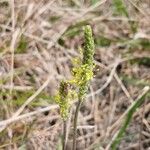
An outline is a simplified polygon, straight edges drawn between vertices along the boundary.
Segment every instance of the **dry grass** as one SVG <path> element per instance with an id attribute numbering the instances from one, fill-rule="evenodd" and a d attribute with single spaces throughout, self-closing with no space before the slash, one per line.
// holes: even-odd
<path id="1" fill-rule="evenodd" d="M 150 86 L 150 4 L 148 0 L 137 1 L 139 0 L 124 0 L 129 17 L 122 15 L 116 13 L 114 6 L 111 0 L 86 0 L 82 1 L 76 0 L 40 0 L 0 0 L 0 89 L 1 95 L 0 106 L 0 149 L 12 150 L 33 149 L 37 150 L 61 149 L 62 125 L 62 121 L 59 115 L 59 111 L 58 107 L 53 101 L 53 97 L 57 91 L 60 80 L 71 77 L 72 58 L 79 56 L 78 47 L 83 46 L 83 39 L 82 26 L 89 23 L 93 28 L 96 46 L 95 59 L 96 66 L 95 73 L 95 77 L 91 83 L 87 99 L 81 109 L 79 114 L 78 135 L 78 149 L 97 149 L 108 149 L 114 135 L 118 130 L 120 126 L 121 120 L 119 119 L 130 106 L 141 92 L 144 86 Z M 150 145 L 150 94 L 148 94 L 146 101 L 135 113 L 133 118 L 119 147 L 120 150 L 144 149 L 149 149 Z M 72 137 L 72 116 L 67 124 L 70 126 L 67 144 L 69 150 L 71 149 Z M 71 117 L 74 113 L 74 105 L 71 111 Z"/>

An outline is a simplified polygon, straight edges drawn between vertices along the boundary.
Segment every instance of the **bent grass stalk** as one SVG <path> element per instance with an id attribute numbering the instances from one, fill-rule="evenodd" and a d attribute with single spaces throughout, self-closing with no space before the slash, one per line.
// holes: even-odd
<path id="1" fill-rule="evenodd" d="M 125 131 L 129 124 L 131 120 L 134 113 L 139 106 L 144 102 L 145 98 L 145 97 L 149 91 L 150 87 L 148 86 L 146 87 L 145 87 L 143 92 L 137 99 L 133 104 L 129 110 L 126 116 L 126 118 L 123 124 L 118 133 L 113 141 L 111 145 L 111 149 L 114 150 L 118 149 L 117 148 L 117 145 L 120 143 L 123 136 L 125 132 Z"/>

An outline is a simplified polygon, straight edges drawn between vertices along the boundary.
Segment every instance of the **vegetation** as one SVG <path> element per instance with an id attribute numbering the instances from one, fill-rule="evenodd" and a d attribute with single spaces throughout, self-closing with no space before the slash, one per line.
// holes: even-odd
<path id="1" fill-rule="evenodd" d="M 149 73 L 150 65 L 149 4 L 148 0 L 136 1 L 114 0 L 110 1 L 104 0 L 63 0 L 56 1 L 47 0 L 43 1 L 31 0 L 10 1 L 2 0 L 0 3 L 0 105 L 0 149 L 16 149 L 20 150 L 37 149 L 43 150 L 47 149 L 58 150 L 97 150 L 101 149 L 112 150 L 148 149 L 150 141 L 149 139 L 150 97 L 150 77 Z"/>

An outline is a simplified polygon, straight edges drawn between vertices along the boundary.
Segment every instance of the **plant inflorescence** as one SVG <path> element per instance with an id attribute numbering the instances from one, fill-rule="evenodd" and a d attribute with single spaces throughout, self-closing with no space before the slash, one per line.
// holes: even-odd
<path id="1" fill-rule="evenodd" d="M 60 107 L 60 112 L 63 119 L 65 119 L 67 118 L 70 105 L 71 101 L 72 100 L 77 97 L 80 99 L 78 100 L 82 100 L 87 92 L 88 88 L 89 82 L 93 77 L 93 69 L 95 65 L 94 66 L 94 61 L 93 57 L 94 53 L 94 41 L 92 35 L 92 30 L 90 26 L 88 25 L 84 27 L 84 37 L 85 41 L 84 44 L 84 48 L 79 50 L 82 56 L 82 59 L 78 58 L 75 58 L 74 61 L 74 66 L 72 70 L 73 79 L 66 81 L 62 81 L 60 84 L 59 92 L 58 93 L 55 97 L 56 104 L 57 103 L 58 103 Z M 73 91 L 70 87 L 72 84 L 75 88 Z"/>
<path id="2" fill-rule="evenodd" d="M 70 83 L 69 83 L 66 81 L 61 81 L 58 93 L 55 95 L 55 102 L 59 105 L 60 109 L 60 113 L 64 121 L 65 120 L 68 118 L 69 110 L 72 98 L 73 100 L 76 94 L 73 90 L 70 89 Z"/>
<path id="3" fill-rule="evenodd" d="M 84 44 L 84 48 L 82 49 L 80 49 L 81 54 L 83 58 L 81 59 L 77 58 L 74 64 L 76 64 L 75 65 L 72 71 L 73 73 L 73 78 L 70 82 L 75 85 L 78 90 L 78 96 L 79 100 L 83 100 L 84 97 L 87 92 L 88 88 L 89 82 L 93 77 L 93 69 L 95 65 L 94 66 L 94 61 L 93 57 L 94 53 L 94 41 L 92 35 L 92 30 L 90 26 L 88 25 L 84 27 L 84 37 L 85 39 Z"/>
<path id="4" fill-rule="evenodd" d="M 71 102 L 74 98 L 78 98 L 78 102 L 74 118 L 73 141 L 73 150 L 77 149 L 76 148 L 76 137 L 77 123 L 78 113 L 83 100 L 85 97 L 88 90 L 89 83 L 90 81 L 93 77 L 94 61 L 94 57 L 93 59 L 94 53 L 94 41 L 91 27 L 88 25 L 87 24 L 84 28 L 84 45 L 83 49 L 80 49 L 81 54 L 83 59 L 79 58 L 74 59 L 74 66 L 72 70 L 72 79 L 67 81 L 61 81 L 59 91 L 55 98 L 56 103 L 58 103 L 60 107 L 60 112 L 63 119 L 64 120 L 66 120 L 68 118 L 69 110 Z M 69 87 L 73 85 L 74 89 L 75 90 L 73 90 Z M 63 147 L 65 147 L 65 143 L 63 140 Z"/>

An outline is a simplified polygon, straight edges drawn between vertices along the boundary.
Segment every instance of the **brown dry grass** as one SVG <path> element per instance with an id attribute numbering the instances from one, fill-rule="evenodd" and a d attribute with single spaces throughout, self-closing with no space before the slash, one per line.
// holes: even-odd
<path id="1" fill-rule="evenodd" d="M 79 1 L 59 0 L 0 0 L 0 89 L 1 95 L 0 104 L 0 149 L 17 150 L 27 149 L 44 150 L 50 149 L 54 150 L 61 147 L 62 125 L 62 121 L 59 115 L 58 106 L 54 104 L 52 97 L 57 90 L 60 80 L 71 77 L 71 62 L 72 58 L 79 56 L 78 47 L 82 46 L 83 42 L 82 26 L 86 24 L 92 24 L 96 44 L 95 61 L 96 65 L 95 76 L 91 84 L 87 98 L 80 111 L 78 129 L 78 149 L 107 149 L 114 135 L 119 129 L 121 120 L 119 119 L 140 93 L 142 88 L 146 85 L 150 86 L 150 6 L 150 2 L 146 0 L 139 1 L 135 0 L 126 0 L 125 2 L 130 18 L 119 15 L 114 15 L 114 8 L 111 0 L 102 0 L 92 5 L 90 0 Z M 119 147 L 120 150 L 147 149 L 150 147 L 150 95 L 148 95 L 146 101 L 138 110 L 135 114 L 131 123 Z M 68 124 L 69 132 L 67 144 L 69 150 L 71 149 L 72 135 L 72 117 L 74 113 L 74 106 L 72 108 Z M 136 31 L 131 30 L 131 22 L 134 23 Z"/>

